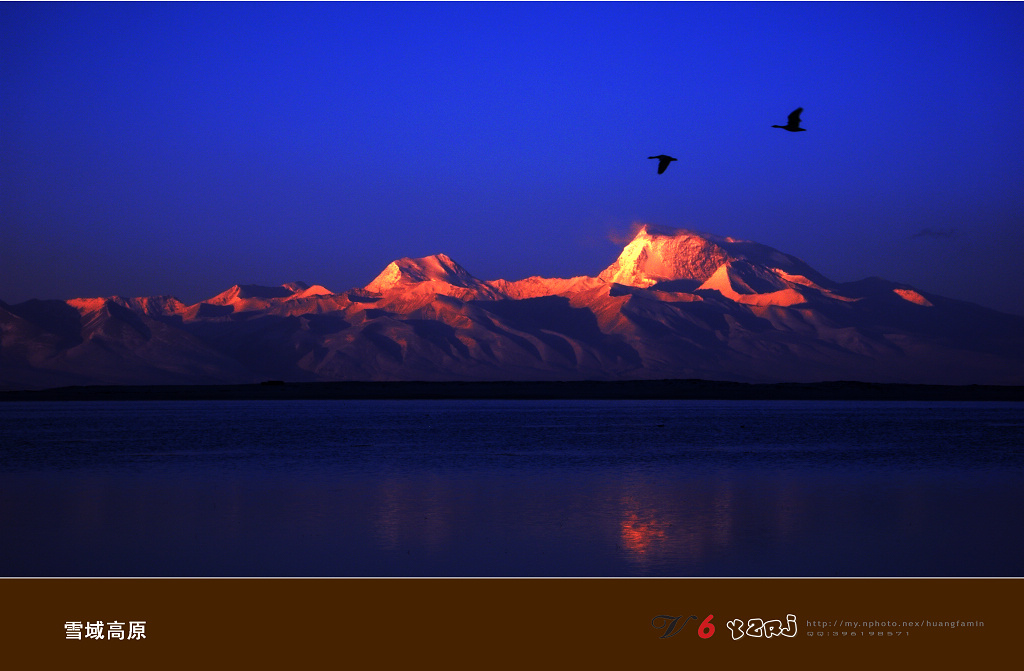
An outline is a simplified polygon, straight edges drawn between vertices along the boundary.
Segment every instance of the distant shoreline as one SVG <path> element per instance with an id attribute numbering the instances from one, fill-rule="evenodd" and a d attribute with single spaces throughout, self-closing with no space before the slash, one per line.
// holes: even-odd
<path id="1" fill-rule="evenodd" d="M 38 390 L 0 391 L 0 401 L 116 401 L 139 400 L 167 401 L 208 400 L 358 400 L 362 399 L 427 400 L 489 399 L 500 400 L 851 400 L 886 401 L 1024 401 L 1024 386 L 972 385 L 958 386 L 845 382 L 756 384 L 701 380 L 644 380 L 640 381 L 531 381 L 359 382 L 355 381 L 290 383 L 271 381 L 258 384 L 225 385 L 103 386 L 75 386 Z"/>

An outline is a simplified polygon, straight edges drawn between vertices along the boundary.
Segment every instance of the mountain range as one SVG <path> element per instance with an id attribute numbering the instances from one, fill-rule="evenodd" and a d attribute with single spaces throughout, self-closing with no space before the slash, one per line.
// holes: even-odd
<path id="1" fill-rule="evenodd" d="M 445 254 L 394 261 L 366 286 L 339 293 L 298 282 L 275 287 L 237 285 L 205 301 L 189 306 L 170 296 L 30 300 L 13 306 L 0 301 L 0 389 L 30 389 L 77 385 L 228 384 L 266 381 L 395 380 L 589 380 L 696 379 L 748 382 L 806 382 L 844 380 L 885 383 L 1024 385 L 1024 318 L 877 278 L 838 284 L 795 257 L 756 242 L 648 225 L 642 226 L 613 263 L 595 276 L 481 281 Z"/>

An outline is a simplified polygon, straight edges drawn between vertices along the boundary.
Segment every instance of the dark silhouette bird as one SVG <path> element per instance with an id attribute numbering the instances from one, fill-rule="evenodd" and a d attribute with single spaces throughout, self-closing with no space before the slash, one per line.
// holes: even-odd
<path id="1" fill-rule="evenodd" d="M 791 132 L 806 131 L 807 129 L 799 127 L 800 123 L 800 116 L 803 110 L 802 106 L 793 111 L 788 117 L 787 125 L 784 126 L 780 125 L 773 125 L 772 128 L 780 128 Z"/>
<path id="2" fill-rule="evenodd" d="M 664 155 L 660 155 L 656 156 L 651 156 L 647 158 L 652 159 L 658 159 L 659 163 L 657 172 L 660 174 L 664 173 L 671 161 L 676 161 L 677 159 L 670 156 Z"/>

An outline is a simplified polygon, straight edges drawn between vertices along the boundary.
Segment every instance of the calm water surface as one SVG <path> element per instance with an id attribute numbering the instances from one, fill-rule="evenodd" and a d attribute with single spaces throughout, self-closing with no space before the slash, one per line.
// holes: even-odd
<path id="1" fill-rule="evenodd" d="M 1021 576 L 1024 569 L 1024 406 L 1014 403 L 585 401 L 318 401 L 0 403 L 0 576 Z"/>

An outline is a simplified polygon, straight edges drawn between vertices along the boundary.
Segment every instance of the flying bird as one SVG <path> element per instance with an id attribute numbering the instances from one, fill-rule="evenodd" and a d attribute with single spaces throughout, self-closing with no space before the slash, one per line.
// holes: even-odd
<path id="1" fill-rule="evenodd" d="M 806 131 L 806 128 L 800 128 L 800 116 L 803 110 L 802 106 L 793 111 L 788 117 L 787 125 L 784 126 L 780 125 L 773 125 L 772 128 L 780 128 L 791 132 Z"/>
<path id="2" fill-rule="evenodd" d="M 659 161 L 657 173 L 660 174 L 664 173 L 671 161 L 676 161 L 677 159 L 670 156 L 664 155 L 659 155 L 657 156 L 651 156 L 647 158 L 652 159 L 658 159 Z"/>

